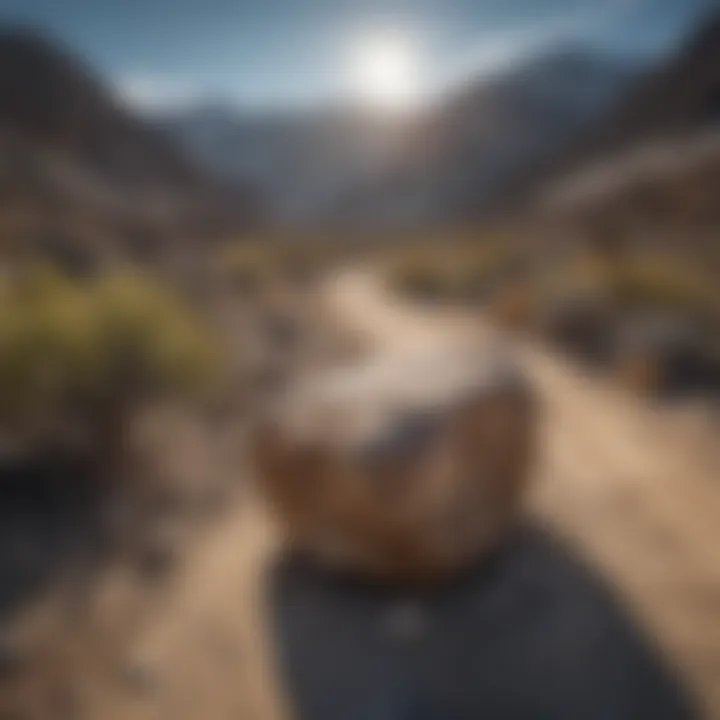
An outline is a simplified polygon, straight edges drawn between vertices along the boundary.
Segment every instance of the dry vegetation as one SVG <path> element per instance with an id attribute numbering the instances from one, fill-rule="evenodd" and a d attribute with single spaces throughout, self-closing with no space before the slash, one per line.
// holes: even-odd
<path id="1" fill-rule="evenodd" d="M 480 233 L 473 242 L 437 242 L 406 249 L 386 262 L 386 274 L 393 289 L 417 301 L 481 307 L 503 325 L 541 335 L 578 358 L 603 364 L 639 390 L 656 392 L 693 381 L 706 390 L 716 388 L 720 374 L 720 292 L 711 262 L 705 263 L 694 254 L 638 246 L 630 250 L 588 242 L 558 248 L 533 246 L 527 242 L 489 239 Z"/>
<path id="2" fill-rule="evenodd" d="M 188 393 L 211 375 L 215 360 L 213 342 L 191 310 L 158 283 L 140 273 L 117 272 L 85 280 L 71 280 L 48 266 L 27 269 L 5 282 L 0 290 L 0 412 L 6 428 L 22 435 L 57 432 L 71 424 L 74 429 L 96 434 L 104 428 L 123 435 L 132 414 L 143 404 L 163 395 Z M 94 438 L 88 444 L 97 448 L 117 444 L 119 438 Z"/>
<path id="3" fill-rule="evenodd" d="M 604 347 L 606 367 L 637 387 L 656 389 L 660 339 L 653 337 L 640 344 L 627 342 L 626 336 L 641 337 L 627 323 L 650 315 L 701 327 L 692 337 L 711 338 L 707 329 L 717 328 L 717 290 L 696 265 L 676 263 L 659 254 L 616 257 L 585 246 L 554 253 L 540 254 L 520 237 L 501 231 L 463 231 L 445 234 L 440 242 L 430 237 L 361 243 L 352 238 L 233 238 L 216 246 L 180 277 L 164 266 L 141 270 L 113 263 L 45 265 L 12 263 L 0 288 L 0 410 L 4 459 L 46 457 L 48 450 L 81 459 L 92 487 L 119 487 L 119 496 L 143 488 L 126 529 L 155 541 L 170 521 L 176 527 L 184 485 L 193 484 L 207 490 L 218 476 L 228 481 L 214 498 L 208 531 L 219 530 L 212 549 L 192 561 L 207 607 L 220 626 L 228 619 L 231 602 L 222 588 L 236 579 L 236 548 L 228 548 L 228 538 L 244 537 L 231 502 L 247 477 L 243 447 L 247 418 L 301 365 L 335 361 L 342 329 L 314 303 L 316 282 L 345 266 L 384 267 L 389 286 L 421 302 L 477 310 L 506 326 L 553 341 L 580 357 L 575 348 L 587 334 Z M 191 589 L 179 594 L 170 584 L 158 610 L 140 588 L 137 601 L 115 600 L 124 610 L 136 603 L 143 611 L 126 625 L 110 610 L 102 632 L 88 629 L 90 643 L 124 668 L 120 651 L 129 640 L 109 627 L 140 629 L 144 618 L 168 615 L 169 633 L 184 637 L 194 625 L 187 606 L 197 600 Z M 157 494 L 150 486 L 163 476 L 163 525 L 141 530 L 141 518 L 154 514 Z M 67 683 L 87 684 L 95 669 L 68 669 Z M 22 676 L 32 679 L 34 696 L 41 698 L 38 666 L 32 664 Z M 150 633 L 147 641 L 168 651 L 167 666 L 181 668 L 162 639 Z M 172 536 L 173 568 L 182 569 L 183 549 Z M 21 610 L 34 605 L 47 589 L 22 597 Z M 367 323 L 380 326 L 384 320 L 381 308 L 368 313 Z M 52 692 L 37 717 L 51 718 Z M 621 364 L 612 350 L 620 348 L 634 362 Z M 105 555 L 100 566 L 105 577 L 114 563 Z M 216 520 L 223 507 L 230 513 L 227 526 Z M 218 680 L 211 686 L 228 696 L 233 692 Z M 132 438 L 141 438 L 145 455 L 141 458 Z M 217 576 L 209 575 L 214 563 L 223 567 Z M 187 548 L 197 547 L 194 527 Z M 95 650 L 83 650 L 91 666 Z M 87 587 L 102 586 L 94 574 Z M 351 342 L 341 352 L 358 352 Z M 0 626 L 0 656 L 4 637 Z M 0 712 L 6 696 L 0 692 Z"/>

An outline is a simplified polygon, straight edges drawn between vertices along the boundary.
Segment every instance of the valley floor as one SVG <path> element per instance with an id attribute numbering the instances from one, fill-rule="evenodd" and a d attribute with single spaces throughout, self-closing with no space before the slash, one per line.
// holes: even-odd
<path id="1" fill-rule="evenodd" d="M 675 409 L 657 408 L 584 375 L 558 359 L 524 342 L 510 340 L 540 391 L 543 408 L 542 452 L 530 503 L 531 511 L 569 540 L 608 577 L 642 624 L 658 641 L 706 709 L 708 718 L 720 718 L 720 451 L 714 421 Z M 81 688 L 88 718 L 107 720 L 224 720 L 274 717 L 274 709 L 256 703 L 248 687 L 264 682 L 257 674 L 263 643 L 257 632 L 259 620 L 251 606 L 259 561 L 273 544 L 274 531 L 251 496 L 226 513 L 189 554 L 173 584 L 154 599 L 141 624 L 122 640 L 127 676 L 118 678 L 116 665 L 98 663 L 88 669 Z M 358 272 L 335 279 L 324 297 L 335 313 L 369 343 L 400 353 L 431 340 L 436 333 L 490 333 L 473 317 L 451 317 L 446 312 L 418 311 L 387 298 L 373 277 Z"/>

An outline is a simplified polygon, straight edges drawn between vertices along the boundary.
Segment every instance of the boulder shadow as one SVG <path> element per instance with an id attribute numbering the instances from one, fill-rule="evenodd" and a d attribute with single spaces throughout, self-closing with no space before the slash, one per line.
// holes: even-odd
<path id="1" fill-rule="evenodd" d="M 289 554 L 279 558 L 268 579 L 278 661 L 287 696 L 299 720 L 514 720 L 533 719 L 664 720 L 699 717 L 652 639 L 642 636 L 610 587 L 546 529 L 531 525 L 518 532 L 502 549 L 440 587 L 407 589 L 376 584 L 354 576 L 327 572 L 307 558 Z"/>

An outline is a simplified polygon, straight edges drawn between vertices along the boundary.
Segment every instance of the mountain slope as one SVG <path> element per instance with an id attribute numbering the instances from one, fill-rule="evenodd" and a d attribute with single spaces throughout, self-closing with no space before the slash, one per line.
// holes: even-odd
<path id="1" fill-rule="evenodd" d="M 416 117 L 392 121 L 366 115 L 351 108 L 252 118 L 230 108 L 205 107 L 159 120 L 207 170 L 256 184 L 263 192 L 274 215 L 289 220 L 383 225 L 445 221 L 523 205 L 541 188 L 649 142 L 681 140 L 720 120 L 720 16 L 709 15 L 678 51 L 648 69 L 639 59 L 632 62 L 619 55 L 602 55 L 583 48 L 568 48 L 525 60 L 491 77 L 453 89 Z M 665 15 L 681 13 L 668 1 L 663 6 Z M 688 23 L 695 12 L 681 11 Z"/>
<path id="2" fill-rule="evenodd" d="M 601 141 L 608 144 L 624 145 L 641 140 L 689 132 L 720 121 L 720 12 L 707 18 L 679 52 L 655 71 L 638 83 L 610 120 Z"/>
<path id="3" fill-rule="evenodd" d="M 90 245 L 103 243 L 102 237 L 121 251 L 134 243 L 139 251 L 151 253 L 154 245 L 168 241 L 174 234 L 192 236 L 247 219 L 250 205 L 249 194 L 231 191 L 199 170 L 170 136 L 137 118 L 121 105 L 80 59 L 43 37 L 23 28 L 0 31 L 0 231 L 30 238 L 84 226 Z"/>
<path id="4" fill-rule="evenodd" d="M 200 177 L 169 139 L 131 116 L 116 103 L 102 85 L 83 64 L 69 53 L 40 36 L 24 30 L 7 30 L 0 33 L 0 123 L 7 130 L 14 130 L 24 139 L 44 147 L 64 152 L 109 177 L 128 182 L 139 180 L 192 185 Z"/>
<path id="5" fill-rule="evenodd" d="M 616 110 L 568 153 L 535 178 L 543 203 L 561 209 L 586 206 L 623 208 L 622 213 L 668 218 L 668 213 L 675 213 L 675 221 L 684 216 L 695 224 L 718 218 L 715 198 L 720 190 L 720 53 L 720 12 L 708 17 L 677 54 L 633 85 Z"/>
<path id="6" fill-rule="evenodd" d="M 249 118 L 229 108 L 205 107 L 157 119 L 161 126 L 171 131 L 201 165 L 226 177 L 250 181 L 262 188 L 278 216 L 372 223 L 418 221 L 451 215 L 490 201 L 495 193 L 520 170 L 565 146 L 607 110 L 631 76 L 624 65 L 578 50 L 569 50 L 526 61 L 490 79 L 453 90 L 417 117 L 395 121 L 374 117 L 355 108 L 325 109 L 306 114 Z"/>

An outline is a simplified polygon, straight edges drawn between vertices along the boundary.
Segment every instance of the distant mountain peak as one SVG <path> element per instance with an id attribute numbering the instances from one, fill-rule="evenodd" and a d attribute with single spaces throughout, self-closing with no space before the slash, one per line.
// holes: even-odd
<path id="1" fill-rule="evenodd" d="M 60 41 L 29 25 L 15 24 L 0 27 L 0 47 L 4 54 L 12 54 L 18 58 L 44 58 L 49 61 L 66 60 L 69 54 Z"/>

